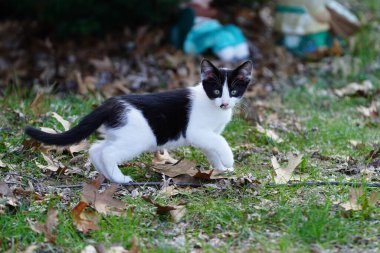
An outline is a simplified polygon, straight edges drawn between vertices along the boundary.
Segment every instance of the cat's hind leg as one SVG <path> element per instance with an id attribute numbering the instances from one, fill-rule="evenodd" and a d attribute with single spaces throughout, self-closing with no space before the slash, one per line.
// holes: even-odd
<path id="1" fill-rule="evenodd" d="M 104 143 L 104 141 L 100 141 L 95 143 L 90 147 L 89 154 L 90 160 L 93 165 L 98 172 L 102 174 L 107 178 L 109 178 L 108 174 L 106 174 L 105 167 L 105 166 L 101 158 L 101 154 Z"/>
<path id="2" fill-rule="evenodd" d="M 102 161 L 105 166 L 104 170 L 103 170 L 106 175 L 108 175 L 108 179 L 114 182 L 119 183 L 127 183 L 132 181 L 132 178 L 123 174 L 119 168 L 117 164 L 128 161 L 136 157 L 148 149 L 146 147 L 143 143 L 130 142 L 132 143 L 126 145 L 124 142 L 119 143 L 115 143 L 111 142 L 105 145 L 101 152 L 101 157 Z"/>

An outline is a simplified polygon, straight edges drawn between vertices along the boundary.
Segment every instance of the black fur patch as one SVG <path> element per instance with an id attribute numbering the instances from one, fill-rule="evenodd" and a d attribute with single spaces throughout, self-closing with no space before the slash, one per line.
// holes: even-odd
<path id="1" fill-rule="evenodd" d="M 157 145 L 162 145 L 169 141 L 179 139 L 181 136 L 186 137 L 186 131 L 189 120 L 189 113 L 191 105 L 190 92 L 188 89 L 180 89 L 182 90 L 177 90 L 153 94 L 135 95 L 131 95 L 121 96 L 120 98 L 124 100 L 140 110 L 141 110 L 144 116 L 147 120 L 153 132 L 156 137 Z"/>

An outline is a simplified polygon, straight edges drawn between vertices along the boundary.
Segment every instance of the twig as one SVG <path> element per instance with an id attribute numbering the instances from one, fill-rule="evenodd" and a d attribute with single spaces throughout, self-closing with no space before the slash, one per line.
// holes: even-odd
<path id="1" fill-rule="evenodd" d="M 128 186 L 136 187 L 153 186 L 158 187 L 163 185 L 163 182 L 129 182 L 131 183 L 119 184 L 122 185 L 124 187 L 130 187 Z M 169 182 L 168 185 L 174 185 L 184 187 L 200 187 L 204 186 L 203 184 L 191 183 L 179 183 Z M 50 185 L 50 187 L 61 188 L 79 188 L 83 187 L 83 184 L 75 184 L 73 185 L 58 185 L 56 186 Z M 102 186 L 106 186 L 110 184 L 107 183 L 104 183 L 100 185 Z"/>
<path id="2" fill-rule="evenodd" d="M 342 182 L 333 181 L 331 182 L 325 182 L 317 181 L 315 182 L 309 181 L 307 182 L 295 182 L 291 183 L 279 184 L 271 183 L 263 184 L 264 187 L 278 187 L 285 186 L 289 187 L 304 186 L 324 186 L 328 185 L 341 186 L 346 186 L 357 187 L 364 186 L 374 188 L 380 188 L 380 183 L 376 183 Z M 129 182 L 131 183 L 119 184 L 125 187 L 144 187 L 146 186 L 159 187 L 163 185 L 163 182 Z M 182 183 L 168 182 L 167 186 L 168 185 L 174 185 L 182 187 L 203 187 L 207 184 L 195 183 Z M 62 188 L 81 188 L 85 184 L 74 184 L 70 185 L 47 185 L 47 187 Z M 100 186 L 108 186 L 108 183 L 104 183 Z M 7 184 L 17 184 L 14 182 L 7 182 Z"/>
<path id="3" fill-rule="evenodd" d="M 309 182 L 298 182 L 281 184 L 269 183 L 264 186 L 268 186 L 270 187 L 285 186 L 293 187 L 298 186 L 320 186 L 333 185 L 348 186 L 357 187 L 365 185 L 365 186 L 370 187 L 376 188 L 380 188 L 380 183 L 371 183 L 351 182 L 335 182 L 337 181 L 325 182 L 319 181 L 313 182 L 307 181 Z"/>

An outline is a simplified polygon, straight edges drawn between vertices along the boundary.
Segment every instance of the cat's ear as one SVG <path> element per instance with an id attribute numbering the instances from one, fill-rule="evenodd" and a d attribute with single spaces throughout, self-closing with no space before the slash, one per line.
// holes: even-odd
<path id="1" fill-rule="evenodd" d="M 246 61 L 239 66 L 233 71 L 239 79 L 244 79 L 242 80 L 250 81 L 251 80 L 251 76 L 253 67 L 253 65 L 252 61 L 248 60 L 249 61 Z"/>
<path id="2" fill-rule="evenodd" d="M 202 81 L 211 77 L 219 70 L 209 61 L 210 60 L 204 59 L 201 62 L 201 79 Z"/>

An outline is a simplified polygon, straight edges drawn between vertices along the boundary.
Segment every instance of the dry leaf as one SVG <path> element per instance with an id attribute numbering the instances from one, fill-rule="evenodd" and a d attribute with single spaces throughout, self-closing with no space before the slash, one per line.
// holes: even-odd
<path id="1" fill-rule="evenodd" d="M 157 203 L 153 201 L 150 197 L 146 196 L 142 196 L 143 199 L 148 202 L 152 204 L 156 207 L 156 213 L 160 215 L 165 215 L 170 214 L 172 219 L 174 222 L 178 222 L 183 218 L 186 213 L 186 211 L 185 204 L 173 205 L 175 206 L 168 205 L 164 206 Z"/>
<path id="2" fill-rule="evenodd" d="M 37 162 L 35 162 L 38 168 L 45 170 L 49 170 L 55 172 L 65 172 L 63 171 L 67 168 L 63 164 L 49 155 L 42 152 L 41 153 L 44 159 L 47 163 L 47 165 L 43 165 Z"/>
<path id="3" fill-rule="evenodd" d="M 288 156 L 288 164 L 286 168 L 281 168 L 275 156 L 272 156 L 271 160 L 273 168 L 274 168 L 276 175 L 274 179 L 276 184 L 280 184 L 287 183 L 293 177 L 293 173 L 297 166 L 301 163 L 303 155 L 294 156 L 290 153 L 286 156 Z"/>
<path id="4" fill-rule="evenodd" d="M 13 197 L 13 193 L 12 192 L 8 186 L 5 182 L 0 182 L 0 196 L 6 197 L 11 196 L 9 197 Z"/>
<path id="5" fill-rule="evenodd" d="M 46 127 L 40 127 L 41 130 L 48 133 L 55 134 L 57 133 L 54 129 Z"/>
<path id="6" fill-rule="evenodd" d="M 104 249 L 106 248 L 101 244 L 95 245 L 97 246 L 90 245 L 86 246 L 81 252 L 82 253 L 137 253 L 139 252 L 139 248 L 137 238 L 134 236 L 132 240 L 132 244 L 130 249 L 128 250 L 121 246 L 112 246 L 108 249 Z"/>
<path id="7" fill-rule="evenodd" d="M 257 124 L 256 128 L 258 132 L 264 134 L 271 139 L 276 142 L 279 143 L 283 142 L 283 139 L 278 136 L 273 130 L 264 129 L 261 125 Z"/>
<path id="8" fill-rule="evenodd" d="M 334 89 L 335 94 L 340 97 L 347 96 L 367 96 L 373 88 L 371 81 L 367 80 L 365 82 L 364 80 L 361 84 L 357 83 L 351 83 L 347 85 L 347 86 L 340 89 Z"/>
<path id="9" fill-rule="evenodd" d="M 99 174 L 97 178 L 89 183 L 84 185 L 81 197 L 82 201 L 83 201 L 91 205 L 95 203 L 97 194 L 98 194 L 98 190 L 103 182 L 104 182 L 105 178 L 102 174 Z"/>
<path id="10" fill-rule="evenodd" d="M 92 205 L 99 213 L 106 214 L 111 214 L 120 216 L 125 213 L 126 209 L 126 204 L 119 200 L 113 198 L 113 193 L 117 190 L 118 186 L 114 184 L 112 185 L 102 193 L 99 193 L 98 190 L 101 184 L 105 179 L 103 175 L 99 175 L 95 180 L 88 184 L 84 184 L 82 195 L 82 201 L 88 203 L 88 205 Z"/>
<path id="11" fill-rule="evenodd" d="M 158 151 L 155 153 L 155 157 L 153 161 L 154 164 L 175 164 L 179 161 L 170 156 L 170 155 L 166 149 L 165 149 L 161 151 Z"/>
<path id="12" fill-rule="evenodd" d="M 34 253 L 38 251 L 36 250 L 40 247 L 36 245 L 29 245 L 25 250 L 20 253 Z"/>
<path id="13" fill-rule="evenodd" d="M 69 152 L 73 155 L 75 153 L 77 153 L 88 149 L 89 145 L 88 141 L 86 140 L 84 140 L 79 143 L 75 145 L 69 147 Z"/>
<path id="14" fill-rule="evenodd" d="M 52 233 L 55 229 L 58 223 L 57 211 L 53 209 L 49 209 L 47 214 L 47 218 L 45 222 L 45 223 L 34 224 L 30 224 L 31 229 L 36 232 L 39 233 L 43 233 L 45 236 L 45 241 L 48 242 L 54 243 L 56 239 L 56 235 Z"/>
<path id="15" fill-rule="evenodd" d="M 6 164 L 2 162 L 1 158 L 0 161 L 0 168 L 5 168 L 6 166 Z"/>
<path id="16" fill-rule="evenodd" d="M 97 249 L 92 245 L 87 245 L 83 250 L 82 248 L 81 253 L 98 253 Z"/>
<path id="17" fill-rule="evenodd" d="M 368 118 L 373 118 L 373 119 L 378 117 L 379 116 L 378 107 L 377 109 L 377 104 L 374 102 L 372 102 L 370 107 L 359 106 L 357 109 L 357 111 L 361 113 L 364 116 Z"/>
<path id="18" fill-rule="evenodd" d="M 185 205 L 179 205 L 174 207 L 177 209 L 175 209 L 170 211 L 170 215 L 171 215 L 173 221 L 177 223 L 178 222 L 184 217 L 186 213 L 186 209 Z"/>
<path id="19" fill-rule="evenodd" d="M 65 131 L 68 131 L 70 128 L 70 122 L 64 119 L 62 119 L 64 118 L 55 112 L 53 112 L 52 115 L 63 127 Z"/>
<path id="20" fill-rule="evenodd" d="M 98 70 L 96 71 L 108 71 L 112 72 L 113 68 L 113 66 L 111 60 L 110 61 L 109 57 L 105 56 L 102 60 L 96 59 L 90 59 L 90 63 Z"/>
<path id="21" fill-rule="evenodd" d="M 349 210 L 355 211 L 362 210 L 362 207 L 360 203 L 358 203 L 358 199 L 362 197 L 364 193 L 362 188 L 351 188 L 349 193 L 349 197 L 348 201 L 338 204 L 342 207 L 347 211 L 351 211 Z M 371 192 L 369 196 L 368 203 L 370 205 L 376 205 L 380 200 L 380 192 Z"/>
<path id="22" fill-rule="evenodd" d="M 380 147 L 376 147 L 375 149 L 371 150 L 369 154 L 365 157 L 365 160 L 373 160 L 379 156 L 380 154 Z"/>
<path id="23" fill-rule="evenodd" d="M 173 164 L 154 164 L 152 167 L 153 170 L 159 173 L 173 178 L 174 177 L 185 174 L 192 175 L 196 174 L 198 171 L 196 167 L 196 163 L 192 161 L 184 160 L 182 160 L 178 162 Z"/>
<path id="24" fill-rule="evenodd" d="M 92 210 L 86 210 L 87 206 L 88 208 L 88 203 L 84 202 L 85 201 L 80 201 L 74 208 L 71 212 L 72 220 L 73 218 L 73 223 L 76 225 L 77 229 L 85 234 L 89 232 L 91 230 L 97 230 L 98 228 L 97 223 L 98 225 L 99 218 L 96 212 Z"/>
<path id="25" fill-rule="evenodd" d="M 201 183 L 201 180 L 226 179 L 231 177 L 223 173 L 219 173 L 215 170 L 201 170 L 197 167 L 195 162 L 186 160 L 182 160 L 174 164 L 156 164 L 151 167 L 156 172 L 162 174 L 171 178 L 173 178 L 173 182 L 178 183 Z"/>
<path id="26" fill-rule="evenodd" d="M 139 249 L 138 240 L 136 236 L 135 235 L 132 239 L 131 247 L 128 252 L 131 253 L 138 253 L 139 251 Z"/>
<path id="27" fill-rule="evenodd" d="M 162 188 L 159 192 L 160 193 L 166 196 L 167 197 L 175 196 L 175 195 L 179 194 L 179 189 L 178 191 L 174 185 L 170 185 L 172 186 L 167 186 Z"/>
<path id="28" fill-rule="evenodd" d="M 353 140 L 349 140 L 349 142 L 352 146 L 353 147 L 357 149 L 365 147 L 365 144 L 361 141 Z"/>
<path id="29" fill-rule="evenodd" d="M 0 198 L 1 196 L 6 200 L 5 202 L 6 204 L 14 207 L 18 206 L 18 202 L 14 195 L 12 191 L 5 182 L 0 182 Z M 0 213 L 2 213 L 2 208 L 0 205 Z"/>
<path id="30" fill-rule="evenodd" d="M 42 109 L 42 103 L 44 98 L 44 94 L 42 93 L 38 93 L 30 105 L 30 109 L 31 109 L 34 115 L 39 115 L 41 113 Z"/>
<path id="31" fill-rule="evenodd" d="M 95 204 L 95 208 L 99 213 L 106 214 L 111 214 L 119 216 L 125 213 L 126 208 L 126 204 L 119 200 L 113 198 L 113 193 L 117 190 L 118 186 L 114 184 L 107 189 L 103 192 L 97 195 L 96 202 L 95 200 L 94 206 Z"/>

